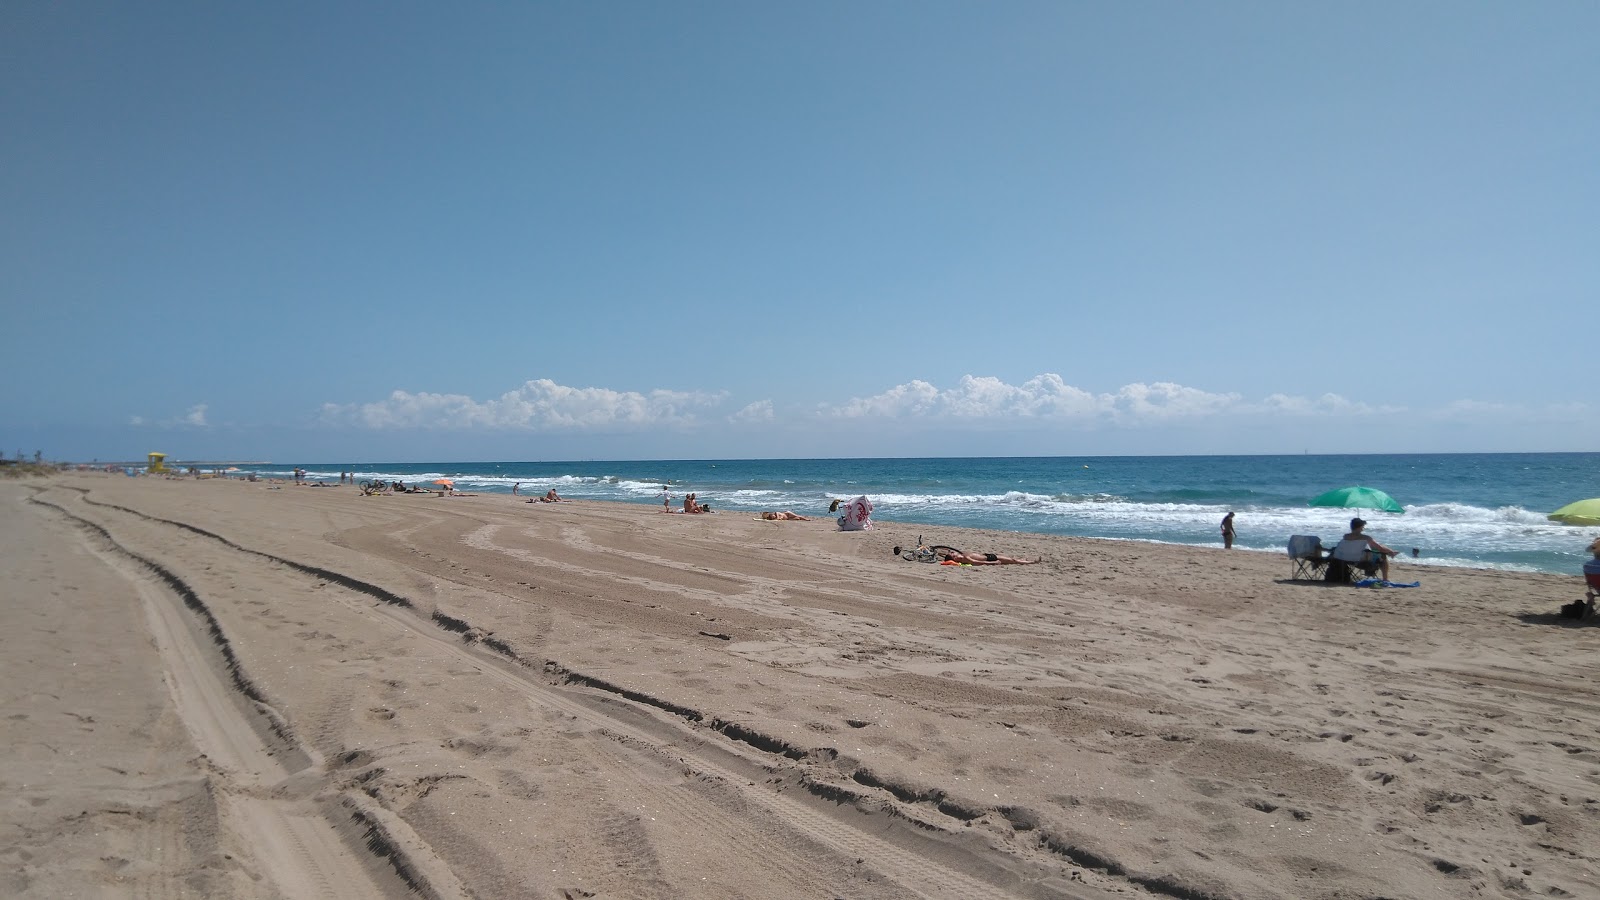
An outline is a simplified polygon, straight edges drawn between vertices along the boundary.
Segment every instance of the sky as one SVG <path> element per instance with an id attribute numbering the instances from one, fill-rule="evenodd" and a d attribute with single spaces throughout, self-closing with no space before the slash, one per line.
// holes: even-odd
<path id="1" fill-rule="evenodd" d="M 1592 2 L 962 2 L 609 2 L 601 3 L 14 2 L 0 5 L 0 349 L 8 370 L 0 401 L 0 452 L 65 460 L 134 460 L 155 449 L 182 460 L 375 461 L 1581 451 L 1600 449 L 1595 313 L 1600 291 L 1600 5 Z"/>

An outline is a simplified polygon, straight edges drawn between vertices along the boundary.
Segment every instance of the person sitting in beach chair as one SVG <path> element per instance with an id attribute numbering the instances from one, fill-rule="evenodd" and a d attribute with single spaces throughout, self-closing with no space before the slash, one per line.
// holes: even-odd
<path id="1" fill-rule="evenodd" d="M 859 496 L 843 506 L 844 512 L 837 520 L 840 530 L 845 531 L 856 531 L 872 529 L 873 525 L 870 518 L 873 507 L 870 501 L 864 496 Z"/>
<path id="2" fill-rule="evenodd" d="M 1350 580 L 1351 571 L 1358 569 L 1369 576 L 1381 572 L 1382 581 L 1389 581 L 1389 558 L 1398 555 L 1396 551 L 1388 548 L 1362 532 L 1367 522 L 1359 517 L 1351 519 L 1350 530 L 1333 550 L 1326 579 L 1334 581 Z"/>
<path id="3" fill-rule="evenodd" d="M 1317 580 L 1328 561 L 1327 551 L 1321 545 L 1320 537 L 1308 535 L 1291 535 L 1288 541 L 1287 551 L 1292 564 L 1291 580 Z"/>

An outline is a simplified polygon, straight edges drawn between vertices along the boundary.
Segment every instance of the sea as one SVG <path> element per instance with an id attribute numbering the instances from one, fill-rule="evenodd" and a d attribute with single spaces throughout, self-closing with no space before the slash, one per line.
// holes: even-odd
<path id="1" fill-rule="evenodd" d="M 680 507 L 683 494 L 693 492 L 716 512 L 738 513 L 777 509 L 826 518 L 831 500 L 868 496 L 877 518 L 919 525 L 928 543 L 939 543 L 939 527 L 951 526 L 1156 543 L 1221 547 L 1220 519 L 1235 511 L 1236 550 L 1282 554 L 1290 534 L 1318 535 L 1329 545 L 1341 538 L 1354 514 L 1369 520 L 1367 533 L 1405 555 L 1407 565 L 1486 568 L 1525 572 L 1577 573 L 1600 527 L 1572 527 L 1549 521 L 1545 514 L 1575 500 L 1600 496 L 1600 453 L 1477 454 L 685 460 L 375 463 L 370 462 L 270 464 L 254 468 L 261 477 L 291 478 L 295 466 L 306 470 L 308 480 L 336 483 L 344 471 L 358 479 L 426 485 L 447 477 L 458 491 L 485 494 L 541 495 L 553 488 L 564 498 Z M 1404 507 L 1404 513 L 1309 507 L 1311 497 L 1351 484 L 1379 488 Z"/>

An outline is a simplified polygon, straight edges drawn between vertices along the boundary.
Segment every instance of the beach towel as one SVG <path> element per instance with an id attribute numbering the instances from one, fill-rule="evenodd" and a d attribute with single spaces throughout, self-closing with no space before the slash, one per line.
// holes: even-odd
<path id="1" fill-rule="evenodd" d="M 1368 578 L 1353 583 L 1357 587 L 1411 588 L 1420 587 L 1420 581 L 1409 583 L 1397 583 L 1375 578 Z"/>
<path id="2" fill-rule="evenodd" d="M 869 500 L 864 496 L 859 496 L 843 507 L 845 513 L 837 518 L 838 524 L 841 531 L 856 531 L 870 529 L 874 526 L 870 518 L 873 507 Z"/>

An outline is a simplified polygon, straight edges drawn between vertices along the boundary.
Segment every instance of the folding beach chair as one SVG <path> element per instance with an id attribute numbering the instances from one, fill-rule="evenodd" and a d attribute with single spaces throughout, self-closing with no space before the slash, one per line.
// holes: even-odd
<path id="1" fill-rule="evenodd" d="M 1292 564 L 1291 580 L 1315 580 L 1322 577 L 1322 571 L 1329 561 L 1319 537 L 1308 535 L 1291 535 L 1288 541 L 1287 552 Z"/>
<path id="2" fill-rule="evenodd" d="M 1379 564 L 1365 540 L 1341 540 L 1332 550 L 1328 564 L 1326 580 L 1344 582 L 1357 581 L 1356 573 L 1361 572 L 1369 576 L 1375 574 L 1379 569 Z"/>

